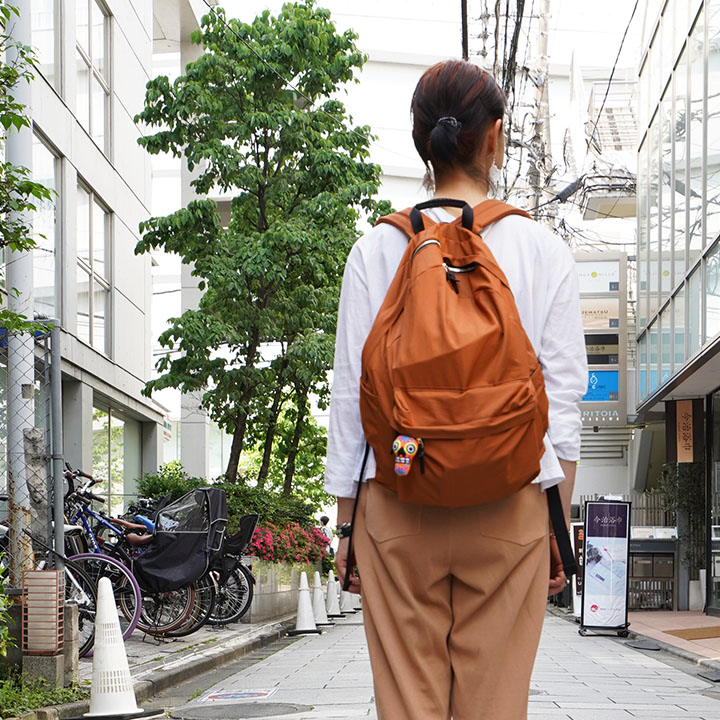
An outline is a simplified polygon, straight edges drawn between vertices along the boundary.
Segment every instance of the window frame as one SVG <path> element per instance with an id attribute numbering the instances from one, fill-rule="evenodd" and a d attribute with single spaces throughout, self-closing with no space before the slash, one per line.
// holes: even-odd
<path id="1" fill-rule="evenodd" d="M 87 50 L 83 47 L 79 39 L 76 25 L 75 49 L 76 57 L 84 63 L 88 74 L 87 87 L 87 112 L 88 121 L 87 128 L 78 116 L 78 121 L 98 147 L 109 157 L 111 124 L 110 120 L 112 91 L 111 84 L 111 14 L 106 5 L 98 0 L 83 0 L 87 3 L 88 11 L 88 23 Z M 103 91 L 104 113 L 102 144 L 98 142 L 94 129 L 93 84 L 94 79 L 98 82 Z M 98 11 L 103 15 L 103 57 L 105 66 L 104 73 L 99 70 L 96 65 L 97 57 L 94 51 L 93 19 Z M 76 114 L 77 112 L 78 94 L 76 86 Z M 80 69 L 76 68 L 76 83 Z"/>
<path id="2" fill-rule="evenodd" d="M 112 302 L 112 211 L 97 195 L 91 186 L 78 177 L 76 192 L 81 190 L 88 195 L 88 262 L 76 253 L 76 279 L 78 271 L 82 271 L 88 278 L 88 323 L 89 331 L 87 340 L 80 338 L 78 333 L 78 338 L 90 345 L 94 349 L 109 357 L 112 357 L 111 328 Z M 106 305 L 104 317 L 104 340 L 103 347 L 98 347 L 95 343 L 95 295 L 96 285 L 106 292 Z M 103 212 L 104 231 L 103 236 L 105 274 L 99 273 L 95 267 L 95 210 L 96 206 Z M 76 318 L 80 316 L 79 308 L 76 312 Z"/>

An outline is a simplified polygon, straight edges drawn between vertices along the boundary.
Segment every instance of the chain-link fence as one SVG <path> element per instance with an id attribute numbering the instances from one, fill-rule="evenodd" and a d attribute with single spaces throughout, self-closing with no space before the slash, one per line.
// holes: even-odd
<path id="1" fill-rule="evenodd" d="M 51 335 L 49 331 L 33 335 L 13 333 L 0 337 L 0 491 L 0 552 L 4 556 L 1 562 L 8 566 L 10 587 L 19 588 L 22 582 L 22 571 L 37 567 L 43 558 L 38 555 L 42 547 L 52 546 L 53 528 L 53 492 L 52 451 Z"/>

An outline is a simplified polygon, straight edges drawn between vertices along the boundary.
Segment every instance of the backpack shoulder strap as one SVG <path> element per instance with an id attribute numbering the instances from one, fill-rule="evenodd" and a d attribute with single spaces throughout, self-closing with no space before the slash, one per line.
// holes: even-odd
<path id="1" fill-rule="evenodd" d="M 478 234 L 487 226 L 509 215 L 519 215 L 530 218 L 528 213 L 520 209 L 496 199 L 492 199 L 483 202 L 473 208 L 474 212 L 473 232 Z"/>
<path id="2" fill-rule="evenodd" d="M 389 224 L 403 232 L 407 237 L 411 237 L 414 233 L 410 219 L 410 214 L 411 208 L 405 208 L 407 209 L 379 218 L 376 223 L 376 226 L 384 223 Z"/>

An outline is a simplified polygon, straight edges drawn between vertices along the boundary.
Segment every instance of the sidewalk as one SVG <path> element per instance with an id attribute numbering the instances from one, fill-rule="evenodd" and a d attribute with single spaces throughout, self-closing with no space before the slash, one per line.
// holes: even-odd
<path id="1" fill-rule="evenodd" d="M 161 706 L 164 691 L 186 702 L 191 697 L 197 698 L 172 712 L 173 717 L 189 720 L 209 720 L 213 718 L 284 717 L 289 713 L 298 720 L 375 717 L 371 676 L 360 612 L 346 617 L 319 636 L 305 636 L 254 664 L 236 662 L 243 656 L 279 640 L 294 623 L 293 617 L 274 623 L 237 624 L 221 629 L 205 628 L 186 639 L 162 642 L 136 633 L 125 644 L 138 702 Z M 720 639 L 682 640 L 664 630 L 720 626 L 720 620 L 697 613 L 648 612 L 630 614 L 631 632 L 658 641 L 660 653 L 629 648 L 625 640 L 611 635 L 580 637 L 575 623 L 550 611 L 546 619 L 531 686 L 530 720 L 608 720 L 638 718 L 684 718 L 688 720 L 717 720 L 720 716 L 720 687 L 696 676 L 701 664 L 720 670 Z M 77 703 L 61 707 L 59 717 L 77 717 L 88 709 Z M 91 658 L 80 661 L 81 678 L 89 680 L 93 671 Z M 255 692 L 266 693 L 258 700 L 246 696 Z M 44 714 L 46 720 L 58 717 L 58 713 Z M 277 705 L 277 714 L 265 714 Z M 263 710 L 263 715 L 242 713 Z"/>
<path id="2" fill-rule="evenodd" d="M 688 659 L 692 659 L 713 661 L 717 663 L 717 669 L 720 670 L 720 617 L 714 617 L 706 615 L 700 611 L 646 611 L 644 612 L 629 612 L 630 632 L 650 638 L 668 646 L 668 650 L 678 650 L 677 654 Z M 689 639 L 685 639 L 666 632 L 672 630 L 686 630 L 695 628 L 711 628 L 718 633 L 719 637 Z"/>
<path id="3" fill-rule="evenodd" d="M 697 677 L 689 664 L 675 659 L 676 667 L 664 661 L 669 657 L 663 652 L 643 652 L 627 646 L 624 639 L 612 636 L 579 636 L 575 623 L 548 613 L 532 678 L 528 720 L 630 720 L 634 718 L 678 720 L 717 720 L 720 716 L 720 691 L 714 684 Z M 180 720 L 204 720 L 260 717 L 276 720 L 291 717 L 297 720 L 315 720 L 377 718 L 373 697 L 372 678 L 360 613 L 344 619 L 321 635 L 305 636 L 251 665 L 217 679 L 206 677 L 185 685 L 185 697 L 194 699 L 171 708 L 160 696 L 153 704 L 168 709 L 170 717 Z"/>

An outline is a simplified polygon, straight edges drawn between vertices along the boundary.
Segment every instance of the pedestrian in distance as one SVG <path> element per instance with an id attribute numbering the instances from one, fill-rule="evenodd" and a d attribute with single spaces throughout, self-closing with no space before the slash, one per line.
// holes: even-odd
<path id="1" fill-rule="evenodd" d="M 516 720 L 526 719 L 529 685 L 548 596 L 559 592 L 567 582 L 554 534 L 550 528 L 547 498 L 561 496 L 567 521 L 580 445 L 580 401 L 587 386 L 587 367 L 574 260 L 563 241 L 526 214 L 489 197 L 504 159 L 504 94 L 489 73 L 466 61 L 447 61 L 428 68 L 417 85 L 411 103 L 414 145 L 425 165 L 432 200 L 383 219 L 354 245 L 346 263 L 339 306 L 326 468 L 326 490 L 338 497 L 337 578 L 363 597 L 363 614 L 373 674 L 378 717 L 382 720 Z"/>
<path id="2" fill-rule="evenodd" d="M 320 519 L 322 533 L 328 538 L 328 542 L 327 551 L 329 556 L 333 559 L 335 554 L 332 545 L 333 538 L 334 536 L 332 528 L 329 525 L 329 518 L 323 514 Z"/>

